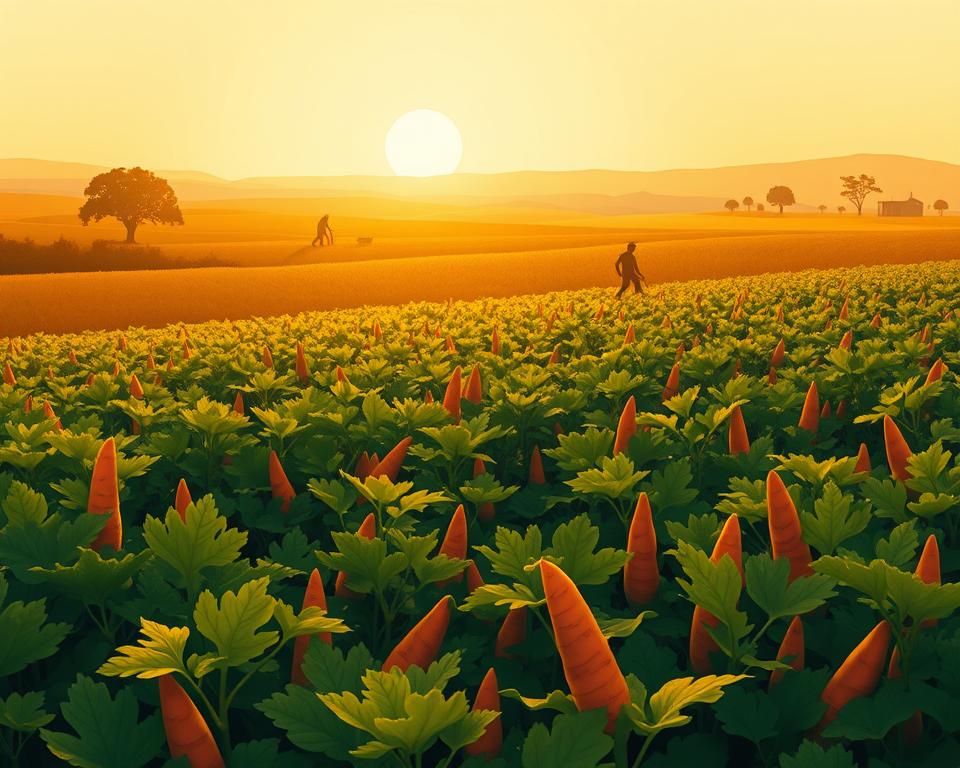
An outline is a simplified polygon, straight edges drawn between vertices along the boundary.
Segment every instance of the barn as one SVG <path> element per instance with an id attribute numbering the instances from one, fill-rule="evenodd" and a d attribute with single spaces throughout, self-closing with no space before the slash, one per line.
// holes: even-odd
<path id="1" fill-rule="evenodd" d="M 878 216 L 923 216 L 924 206 L 923 202 L 914 198 L 911 192 L 910 197 L 906 200 L 879 201 L 878 206 Z"/>

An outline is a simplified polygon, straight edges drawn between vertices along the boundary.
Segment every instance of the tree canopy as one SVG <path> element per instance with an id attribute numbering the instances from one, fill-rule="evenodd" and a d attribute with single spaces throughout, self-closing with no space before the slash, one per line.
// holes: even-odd
<path id="1" fill-rule="evenodd" d="M 93 177 L 84 191 L 86 200 L 78 213 L 83 225 L 109 217 L 117 218 L 124 226 L 127 233 L 126 242 L 134 244 L 136 228 L 143 222 L 183 225 L 183 217 L 179 207 L 176 195 L 167 181 L 150 171 L 137 167 L 129 169 L 120 167 Z"/>
<path id="2" fill-rule="evenodd" d="M 771 204 L 779 206 L 779 213 L 783 213 L 784 206 L 793 206 L 796 202 L 793 190 L 786 186 L 779 185 L 771 188 L 768 192 L 766 198 L 767 202 Z"/>
<path id="3" fill-rule="evenodd" d="M 879 193 L 883 190 L 877 186 L 875 178 L 866 174 L 860 174 L 859 177 L 855 176 L 840 176 L 843 183 L 843 188 L 840 195 L 847 198 L 854 204 L 857 209 L 858 215 L 862 215 L 862 207 L 865 200 L 868 195 L 874 192 Z"/>

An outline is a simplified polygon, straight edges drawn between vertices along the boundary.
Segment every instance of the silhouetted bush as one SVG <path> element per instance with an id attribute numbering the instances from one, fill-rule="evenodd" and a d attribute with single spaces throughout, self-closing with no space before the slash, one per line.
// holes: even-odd
<path id="1" fill-rule="evenodd" d="M 6 238 L 0 233 L 0 274 L 33 274 L 40 273 L 178 269 L 217 266 L 235 266 L 230 263 L 210 256 L 198 259 L 178 259 L 168 257 L 155 247 L 130 245 L 109 241 L 97 240 L 85 251 L 76 243 L 62 237 L 51 244 L 39 244 L 29 239 L 21 241 Z"/>

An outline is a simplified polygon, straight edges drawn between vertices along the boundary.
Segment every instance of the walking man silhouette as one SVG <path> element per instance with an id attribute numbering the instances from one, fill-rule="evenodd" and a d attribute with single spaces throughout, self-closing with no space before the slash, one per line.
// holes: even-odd
<path id="1" fill-rule="evenodd" d="M 630 284 L 632 284 L 634 289 L 634 293 L 644 294 L 643 288 L 640 281 L 646 278 L 640 273 L 634 252 L 636 247 L 634 242 L 628 243 L 624 252 L 620 254 L 615 264 L 616 273 L 621 277 L 622 283 L 620 288 L 615 297 L 620 299 Z"/>
<path id="2" fill-rule="evenodd" d="M 317 234 L 312 242 L 312 246 L 316 247 L 319 240 L 320 247 L 323 247 L 325 239 L 329 245 L 333 245 L 333 232 L 329 225 L 329 214 L 325 214 L 319 221 L 317 225 Z"/>

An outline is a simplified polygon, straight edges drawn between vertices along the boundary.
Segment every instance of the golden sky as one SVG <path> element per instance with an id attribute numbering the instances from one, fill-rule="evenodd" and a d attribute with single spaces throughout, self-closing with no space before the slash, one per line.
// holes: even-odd
<path id="1" fill-rule="evenodd" d="M 958 79 L 960 72 L 960 0 L 558 0 L 82 0 L 0 0 L 0 157 L 26 157 L 169 169 L 199 169 L 232 178 L 254 175 L 388 174 L 383 138 L 396 116 L 421 107 L 449 114 L 463 135 L 462 171 L 589 168 L 656 169 L 791 160 L 863 152 L 889 152 L 960 162 Z"/>

